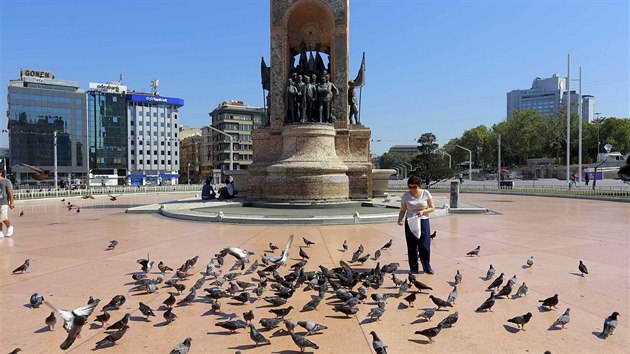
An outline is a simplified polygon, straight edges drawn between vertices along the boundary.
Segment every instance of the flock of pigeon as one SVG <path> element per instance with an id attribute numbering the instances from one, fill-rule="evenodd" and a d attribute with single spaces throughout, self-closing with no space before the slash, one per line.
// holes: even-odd
<path id="1" fill-rule="evenodd" d="M 133 285 L 128 291 L 138 294 L 152 294 L 163 290 L 165 297 L 159 309 L 153 309 L 143 302 L 138 302 L 138 311 L 148 319 L 161 310 L 165 325 L 170 325 L 178 319 L 178 307 L 201 302 L 210 306 L 212 312 L 223 317 L 214 324 L 234 334 L 244 329 L 255 346 L 272 344 L 267 332 L 276 329 L 291 337 L 296 346 L 302 351 L 308 348 L 320 349 L 310 335 L 324 333 L 328 326 L 307 319 L 309 311 L 317 310 L 324 299 L 332 310 L 351 318 L 359 313 L 358 303 L 374 304 L 365 317 L 377 322 L 387 309 L 388 299 L 401 298 L 412 308 L 419 295 L 434 289 L 417 279 L 413 273 L 401 277 L 398 263 L 380 264 L 378 258 L 392 247 L 392 239 L 372 254 L 365 254 L 365 247 L 361 244 L 347 262 L 341 260 L 338 267 L 329 269 L 320 264 L 317 270 L 306 270 L 309 259 L 308 251 L 315 243 L 304 237 L 298 251 L 301 260 L 289 265 L 294 236 L 290 235 L 283 249 L 270 242 L 268 252 L 255 260 L 253 252 L 237 247 L 227 247 L 215 254 L 206 265 L 203 271 L 197 270 L 199 256 L 188 259 L 175 270 L 160 261 L 153 273 L 155 261 L 149 258 L 136 260 L 142 269 L 131 274 Z M 62 350 L 70 349 L 102 300 L 90 297 L 86 305 L 70 310 L 58 309 L 36 292 L 30 299 L 31 307 L 37 308 L 44 304 L 54 310 L 43 321 L 53 331 L 59 315 L 68 334 L 60 346 Z M 113 297 L 94 318 L 106 332 L 106 336 L 96 343 L 96 349 L 112 346 L 122 339 L 130 328 L 130 313 L 115 315 L 127 299 L 120 294 Z M 479 312 L 492 311 L 495 301 L 512 295 L 517 284 L 516 274 L 504 284 L 504 272 L 495 278 L 495 268 L 490 264 L 484 281 L 493 281 L 487 286 L 490 296 L 474 311 Z M 458 297 L 457 288 L 464 276 L 457 269 L 453 287 L 446 300 L 433 295 L 428 295 L 435 307 L 421 309 L 418 316 L 429 322 L 437 314 L 454 307 Z M 437 325 L 414 332 L 433 342 L 443 329 L 451 328 L 459 320 L 459 311 L 455 311 L 442 318 Z M 606 338 L 614 332 L 619 314 L 614 312 L 605 320 L 601 337 Z M 243 305 L 243 316 L 222 314 L 221 308 L 224 301 Z M 529 312 L 506 320 L 523 330 L 533 316 Z M 387 347 L 377 333 L 372 330 L 372 345 L 377 354 L 387 353 Z M 189 337 L 172 349 L 171 354 L 184 354 L 189 352 L 193 340 Z M 559 302 L 558 293 L 540 301 L 545 310 L 555 309 Z M 570 308 L 565 311 L 551 326 L 564 328 L 570 321 Z M 298 304 L 292 298 L 298 289 L 310 293 L 310 301 Z M 524 281 L 516 291 L 513 298 L 526 296 L 528 288 Z M 14 274 L 27 272 L 31 263 L 28 258 L 23 264 L 14 270 Z M 369 260 L 376 262 L 371 269 L 353 268 L 352 264 L 363 264 Z M 113 239 L 105 250 L 114 251 L 119 243 Z M 470 257 L 479 256 L 481 246 L 467 253 Z M 578 268 L 582 275 L 589 273 L 581 260 Z M 345 240 L 340 251 L 347 252 L 350 246 Z M 529 267 L 534 266 L 534 258 L 530 257 L 526 262 Z M 264 307 L 251 308 L 253 303 L 265 303 Z M 296 321 L 290 319 L 298 316 L 304 320 Z M 121 318 L 110 324 L 111 317 Z M 226 265 L 232 258 L 235 263 L 231 266 Z"/>

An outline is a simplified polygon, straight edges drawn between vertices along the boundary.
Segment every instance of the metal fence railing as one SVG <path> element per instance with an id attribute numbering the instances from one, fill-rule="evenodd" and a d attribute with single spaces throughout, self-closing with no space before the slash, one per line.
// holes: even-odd
<path id="1" fill-rule="evenodd" d="M 154 192 L 190 192 L 195 191 L 201 193 L 203 185 L 197 184 L 179 184 L 181 185 L 158 186 L 122 186 L 100 187 L 92 187 L 88 189 L 73 189 L 75 190 L 41 188 L 38 186 L 31 189 L 26 189 L 14 190 L 14 198 L 17 200 L 33 199 L 52 198 L 59 198 L 79 196 L 84 196 L 88 194 L 97 195 L 104 195 L 108 193 L 115 194 L 149 193 Z"/>
<path id="2" fill-rule="evenodd" d="M 499 188 L 496 186 L 480 185 L 482 186 L 469 186 L 463 185 L 459 187 L 461 193 L 490 193 L 513 194 L 551 195 L 566 196 L 591 196 L 617 198 L 630 198 L 630 189 L 624 187 L 612 186 L 604 186 L 593 189 L 585 186 L 570 188 L 564 188 L 557 186 L 537 186 L 533 187 L 517 186 L 510 188 Z M 450 191 L 450 186 L 440 185 L 435 185 L 430 187 L 430 191 L 441 191 L 446 192 Z M 406 191 L 408 188 L 404 185 L 390 185 L 388 189 L 391 191 Z"/>

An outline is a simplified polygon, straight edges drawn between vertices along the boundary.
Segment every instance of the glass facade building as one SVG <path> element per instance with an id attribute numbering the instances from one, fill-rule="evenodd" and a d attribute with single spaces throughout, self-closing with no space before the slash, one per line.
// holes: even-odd
<path id="1" fill-rule="evenodd" d="M 23 164 L 35 166 L 48 171 L 54 171 L 54 132 L 57 131 L 57 158 L 58 174 L 60 178 L 79 178 L 87 175 L 87 149 L 86 98 L 85 91 L 81 90 L 78 82 L 25 76 L 18 80 L 11 80 L 8 87 L 9 148 L 10 152 L 11 170 L 18 183 L 33 183 L 35 172 Z"/>
<path id="2" fill-rule="evenodd" d="M 117 169 L 119 176 L 126 176 L 128 164 L 127 107 L 125 94 L 104 92 L 97 90 L 87 91 L 88 105 L 88 125 L 89 147 L 89 163 L 90 169 Z"/>

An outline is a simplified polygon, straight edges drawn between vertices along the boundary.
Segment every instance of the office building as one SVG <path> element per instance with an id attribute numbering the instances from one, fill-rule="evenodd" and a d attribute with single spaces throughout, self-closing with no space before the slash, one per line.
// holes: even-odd
<path id="1" fill-rule="evenodd" d="M 395 145 L 391 147 L 390 146 L 389 153 L 397 153 L 404 154 L 415 155 L 419 153 L 418 146 L 419 145 Z"/>
<path id="2" fill-rule="evenodd" d="M 10 80 L 8 87 L 9 150 L 13 176 L 18 184 L 34 184 L 44 181 L 49 184 L 54 175 L 55 133 L 57 142 L 57 169 L 59 179 L 84 179 L 88 173 L 86 93 L 80 89 L 80 82 L 59 80 L 50 72 L 22 69 L 19 80 Z M 25 165 L 33 166 L 46 171 L 42 174 Z"/>
<path id="3" fill-rule="evenodd" d="M 89 165 L 92 176 L 90 177 L 107 175 L 116 180 L 109 181 L 108 185 L 123 185 L 127 176 L 128 162 L 128 139 L 127 118 L 126 87 L 118 83 L 89 83 L 90 89 L 87 93 L 88 103 L 88 131 L 89 153 Z M 95 182 L 99 186 L 99 181 Z"/>
<path id="4" fill-rule="evenodd" d="M 513 90 L 507 93 L 507 118 L 511 117 L 515 109 L 522 110 L 533 109 L 543 115 L 553 115 L 556 111 L 562 107 L 566 107 L 567 99 L 566 78 L 560 76 L 557 72 L 550 78 L 535 78 L 530 89 L 520 90 Z M 594 118 L 594 97 L 590 95 L 582 95 L 582 121 L 591 122 Z M 577 113 L 579 109 L 579 95 L 573 90 L 571 90 L 571 113 Z"/>
<path id="5" fill-rule="evenodd" d="M 179 146 L 179 110 L 184 104 L 184 100 L 180 98 L 166 97 L 160 96 L 155 92 L 147 93 L 134 92 L 126 94 L 128 125 L 128 158 L 129 162 L 128 177 L 131 184 L 137 185 L 176 184 L 179 176 L 180 165 Z"/>
<path id="6" fill-rule="evenodd" d="M 233 170 L 247 169 L 249 165 L 253 163 L 252 158 L 253 152 L 251 134 L 252 130 L 263 127 L 266 111 L 263 107 L 248 106 L 241 101 L 225 101 L 218 105 L 210 114 L 212 127 L 224 132 L 233 137 Z M 210 164 L 215 169 L 219 169 L 225 174 L 230 168 L 230 139 L 226 136 L 207 127 L 202 127 L 202 134 L 203 142 L 201 158 L 202 166 Z"/>
<path id="7" fill-rule="evenodd" d="M 201 160 L 202 138 L 201 129 L 187 128 L 180 130 L 180 177 L 180 183 L 198 183 L 205 179 L 201 174 Z M 183 134 L 187 135 L 183 138 L 181 138 Z"/>

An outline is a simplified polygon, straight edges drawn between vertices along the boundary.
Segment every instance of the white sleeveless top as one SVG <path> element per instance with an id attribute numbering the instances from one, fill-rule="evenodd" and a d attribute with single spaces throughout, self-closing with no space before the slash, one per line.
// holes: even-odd
<path id="1" fill-rule="evenodd" d="M 422 189 L 419 196 L 420 197 L 416 198 L 408 191 L 403 194 L 401 201 L 405 203 L 407 208 L 405 217 L 409 218 L 413 216 L 423 210 L 428 208 L 428 200 L 433 199 L 429 191 Z M 425 215 L 420 218 L 423 219 L 428 219 L 428 215 Z"/>

